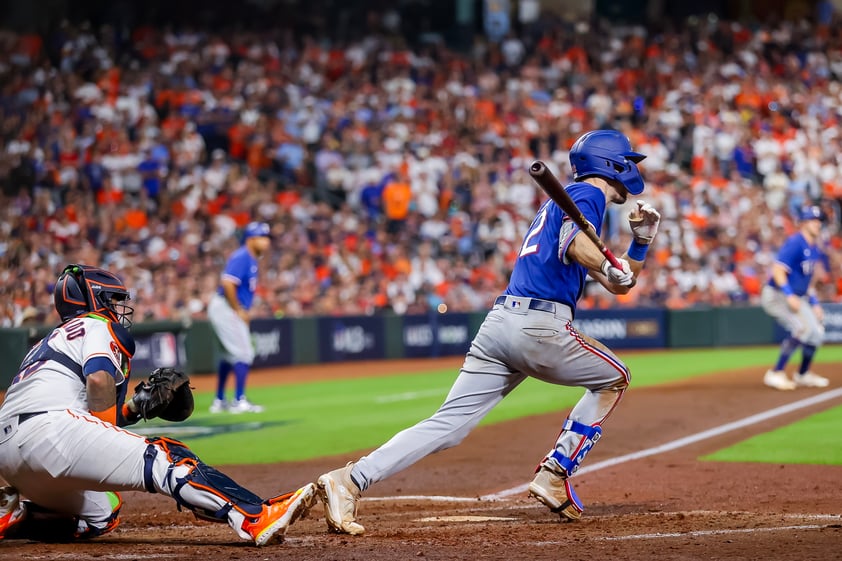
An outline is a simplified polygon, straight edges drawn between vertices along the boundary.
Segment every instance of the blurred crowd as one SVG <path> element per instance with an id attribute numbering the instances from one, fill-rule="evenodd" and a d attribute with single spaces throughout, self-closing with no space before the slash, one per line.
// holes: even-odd
<path id="1" fill-rule="evenodd" d="M 835 22 L 785 22 L 756 26 L 705 18 L 674 31 L 548 20 L 493 43 L 479 36 L 469 52 L 455 52 L 434 34 L 411 46 L 373 17 L 358 38 L 340 44 L 283 29 L 267 32 L 137 28 L 128 32 L 67 25 L 45 37 L 0 31 L 0 326 L 55 322 L 50 290 L 65 263 L 96 264 L 120 274 L 133 292 L 136 320 L 201 318 L 243 226 L 253 219 L 272 224 L 272 251 L 262 260 L 255 316 L 342 315 L 484 310 L 503 289 L 523 236 L 543 195 L 525 172 L 532 159 L 541 158 L 566 182 L 571 178 L 566 153 L 575 138 L 588 129 L 612 127 L 627 133 L 635 149 L 649 156 L 641 165 L 647 185 L 643 197 L 661 211 L 663 222 L 639 286 L 619 301 L 594 285 L 583 298 L 582 307 L 726 305 L 756 302 L 779 244 L 798 226 L 793 217 L 803 204 L 820 203 L 830 216 L 825 243 L 831 267 L 818 275 L 822 300 L 840 301 L 839 205 L 842 194 L 842 36 Z M 628 246 L 627 207 L 610 211 L 603 236 L 618 255 Z"/>

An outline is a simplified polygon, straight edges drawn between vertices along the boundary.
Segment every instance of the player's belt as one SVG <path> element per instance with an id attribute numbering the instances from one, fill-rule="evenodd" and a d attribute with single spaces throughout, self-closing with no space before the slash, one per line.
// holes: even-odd
<path id="1" fill-rule="evenodd" d="M 528 301 L 527 309 L 542 311 L 555 314 L 556 310 L 556 304 L 553 302 L 533 298 Z M 501 295 L 496 298 L 495 305 L 505 305 L 507 300 L 507 295 Z"/>
<path id="2" fill-rule="evenodd" d="M 18 424 L 20 424 L 29 419 L 36 416 L 46 413 L 46 411 L 42 411 L 38 412 L 26 413 L 18 415 Z"/>

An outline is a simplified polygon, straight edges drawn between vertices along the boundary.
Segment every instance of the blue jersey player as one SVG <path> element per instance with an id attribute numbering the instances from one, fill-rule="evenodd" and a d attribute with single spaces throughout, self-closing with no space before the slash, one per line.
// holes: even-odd
<path id="1" fill-rule="evenodd" d="M 223 271 L 217 291 L 208 304 L 208 317 L 223 348 L 223 356 L 219 364 L 216 396 L 209 410 L 213 413 L 228 411 L 232 413 L 261 412 L 263 408 L 250 402 L 245 395 L 246 382 L 250 367 L 254 359 L 254 352 L 249 325 L 249 311 L 252 306 L 258 275 L 258 261 L 270 246 L 270 227 L 267 223 L 251 222 L 244 228 L 243 245 L 231 254 Z M 235 400 L 230 403 L 225 400 L 225 385 L 232 369 L 235 375 Z"/>
<path id="2" fill-rule="evenodd" d="M 781 247 L 773 264 L 769 281 L 761 293 L 761 304 L 765 311 L 782 325 L 788 334 L 781 345 L 778 360 L 774 367 L 764 374 L 764 385 L 781 390 L 792 390 L 798 387 L 825 387 L 829 385 L 828 379 L 810 371 L 815 354 L 824 339 L 823 312 L 811 284 L 815 267 L 824 257 L 818 245 L 825 216 L 819 206 L 810 206 L 801 211 L 799 231 L 790 236 Z M 800 367 L 790 380 L 784 369 L 791 356 L 800 346 L 802 357 Z"/>
<path id="3" fill-rule="evenodd" d="M 339 533 L 362 534 L 365 528 L 355 519 L 359 496 L 371 485 L 402 470 L 430 454 L 459 444 L 490 410 L 529 376 L 549 383 L 584 388 L 585 393 L 564 422 L 560 432 L 529 485 L 530 494 L 565 519 L 578 519 L 584 509 L 568 481 L 602 433 L 602 424 L 618 402 L 629 384 L 629 372 L 623 362 L 601 343 L 577 331 L 571 323 L 588 274 L 612 293 L 626 294 L 642 269 L 648 247 L 657 232 L 660 216 L 652 206 L 639 200 L 629 219 L 635 240 L 620 260 L 621 268 L 611 267 L 596 246 L 551 200 L 540 208 L 524 238 L 508 287 L 496 300 L 470 346 L 462 368 L 442 406 L 433 416 L 399 433 L 370 454 L 319 477 L 317 483 L 329 529 Z M 575 182 L 566 189 L 599 234 L 607 204 L 623 204 L 629 195 L 640 195 L 645 187 L 637 165 L 645 156 L 633 151 L 627 138 L 615 130 L 595 130 L 581 136 L 571 148 L 570 156 Z"/>

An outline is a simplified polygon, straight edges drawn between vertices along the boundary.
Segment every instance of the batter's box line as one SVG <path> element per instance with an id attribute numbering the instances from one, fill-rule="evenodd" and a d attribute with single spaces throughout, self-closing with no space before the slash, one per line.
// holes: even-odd
<path id="1" fill-rule="evenodd" d="M 639 534 L 620 536 L 600 536 L 589 538 L 595 541 L 622 541 L 677 538 L 719 536 L 743 534 L 768 533 L 786 531 L 809 530 L 820 530 L 834 527 L 830 525 L 823 525 L 812 524 L 808 525 L 794 525 L 767 527 L 732 529 L 700 530 L 682 532 Z M 565 542 L 545 542 L 547 545 L 554 544 L 560 544 Z M 544 545 L 543 541 L 540 545 Z"/>

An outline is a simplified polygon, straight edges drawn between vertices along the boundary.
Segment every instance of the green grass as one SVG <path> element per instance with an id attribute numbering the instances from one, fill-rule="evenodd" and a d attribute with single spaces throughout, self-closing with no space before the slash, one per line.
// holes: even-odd
<path id="1" fill-rule="evenodd" d="M 839 429 L 842 424 L 842 407 L 835 407 L 776 430 L 756 436 L 702 458 L 706 460 L 728 462 L 757 462 L 783 464 L 811 464 L 842 465 L 842 439 Z"/>
<path id="2" fill-rule="evenodd" d="M 164 434 L 182 439 L 205 461 L 213 465 L 240 463 L 269 463 L 300 460 L 371 449 L 381 444 L 397 432 L 431 415 L 443 401 L 458 372 L 456 368 L 409 375 L 397 373 L 393 376 L 352 379 L 249 388 L 249 398 L 267 408 L 261 414 L 210 415 L 207 411 L 213 395 L 207 391 L 196 395 L 196 412 L 186 423 L 176 424 L 153 422 L 138 426 L 144 434 Z M 675 350 L 667 352 L 618 353 L 632 370 L 632 387 L 644 387 L 722 371 L 747 367 L 765 367 L 776 358 L 777 350 L 773 347 L 687 350 Z M 483 420 L 483 424 L 495 423 L 532 415 L 568 410 L 581 397 L 582 389 L 556 386 L 528 379 L 509 395 Z M 842 362 L 842 346 L 830 346 L 821 350 L 817 356 L 818 362 Z"/>

